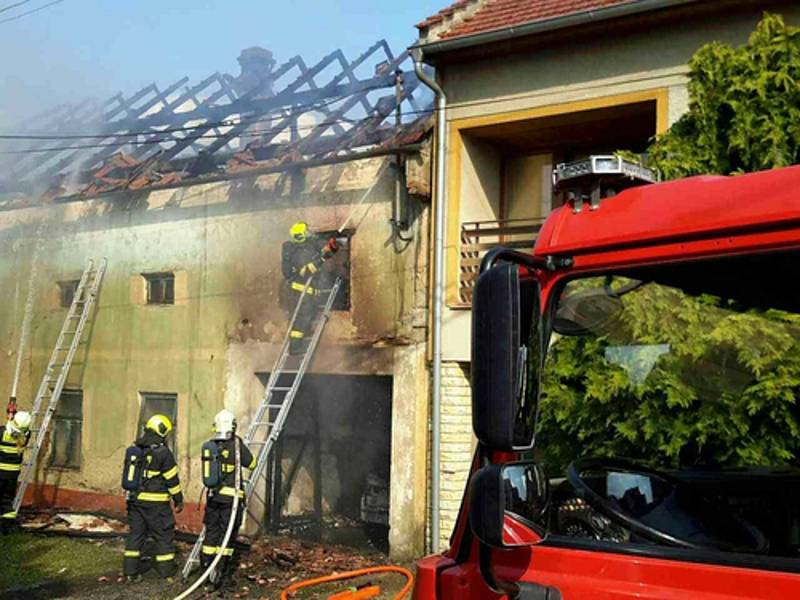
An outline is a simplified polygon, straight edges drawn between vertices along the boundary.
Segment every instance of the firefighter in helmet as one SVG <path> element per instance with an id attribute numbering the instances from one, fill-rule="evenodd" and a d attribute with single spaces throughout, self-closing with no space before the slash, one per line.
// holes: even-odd
<path id="1" fill-rule="evenodd" d="M 25 411 L 19 411 L 9 415 L 9 418 L 4 426 L 0 427 L 0 533 L 7 533 L 15 526 L 17 514 L 13 507 L 17 487 L 17 483 L 21 470 L 24 449 L 28 443 L 31 435 L 30 431 L 31 419 L 30 413 Z"/>
<path id="2" fill-rule="evenodd" d="M 174 427 L 165 415 L 156 414 L 147 421 L 143 433 L 133 444 L 141 453 L 141 473 L 137 490 L 129 491 L 127 503 L 129 530 L 124 552 L 123 573 L 129 581 L 138 577 L 141 551 L 148 537 L 152 537 L 155 543 L 155 568 L 162 577 L 171 578 L 176 572 L 175 553 L 175 519 L 170 503 L 171 499 L 177 514 L 183 510 L 183 496 L 178 475 L 178 468 L 173 453 L 164 442 Z M 131 468 L 126 464 L 125 470 Z"/>
<path id="3" fill-rule="evenodd" d="M 214 589 L 219 589 L 236 569 L 237 553 L 236 537 L 243 520 L 244 508 L 244 480 L 242 469 L 254 469 L 257 461 L 240 437 L 236 435 L 237 422 L 234 414 L 228 410 L 222 410 L 215 416 L 213 425 L 214 435 L 202 448 L 203 473 L 204 483 L 208 488 L 208 493 L 204 519 L 206 534 L 201 550 L 201 566 L 206 568 L 220 551 L 222 556 L 208 587 Z M 240 498 L 231 535 L 227 547 L 221 548 L 232 514 L 232 504 L 236 493 Z M 240 488 L 236 489 L 236 470 L 235 447 L 238 443 L 239 450 L 239 474 Z"/>
<path id="4" fill-rule="evenodd" d="M 308 344 L 311 328 L 320 306 L 321 284 L 327 283 L 325 273 L 320 272 L 324 262 L 331 258 L 338 250 L 336 238 L 332 237 L 325 241 L 321 240 L 310 231 L 308 225 L 303 222 L 296 222 L 290 229 L 290 240 L 284 243 L 282 260 L 283 274 L 295 299 L 294 307 L 304 293 L 303 301 L 297 314 L 293 328 L 290 332 L 290 354 L 300 354 L 304 352 Z"/>

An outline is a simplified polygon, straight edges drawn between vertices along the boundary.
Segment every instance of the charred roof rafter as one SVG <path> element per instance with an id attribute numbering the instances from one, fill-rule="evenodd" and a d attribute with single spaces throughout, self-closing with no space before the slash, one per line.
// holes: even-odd
<path id="1" fill-rule="evenodd" d="M 351 62 L 339 48 L 309 67 L 298 55 L 274 68 L 274 62 L 256 78 L 215 73 L 192 87 L 184 77 L 161 91 L 154 83 L 125 98 L 120 92 L 101 104 L 91 101 L 61 105 L 24 129 L 26 134 L 48 134 L 57 140 L 37 139 L 14 145 L 30 153 L 10 154 L 5 171 L 11 173 L 10 181 L 56 180 L 58 186 L 68 179 L 88 183 L 96 193 L 107 179 L 103 166 L 120 154 L 130 157 L 116 163 L 130 169 L 130 181 L 124 179 L 122 186 L 155 184 L 166 171 L 173 179 L 191 177 L 217 170 L 226 159 L 231 170 L 244 170 L 261 159 L 286 161 L 325 157 L 401 138 L 405 130 L 419 130 L 419 123 L 430 117 L 430 101 L 418 81 L 407 52 L 395 56 L 385 41 L 379 40 Z M 392 117 L 404 102 L 408 104 L 400 128 Z M 364 74 L 364 66 L 372 62 L 372 72 Z M 403 88 L 395 87 L 400 76 Z M 222 151 L 226 155 L 211 158 Z"/>

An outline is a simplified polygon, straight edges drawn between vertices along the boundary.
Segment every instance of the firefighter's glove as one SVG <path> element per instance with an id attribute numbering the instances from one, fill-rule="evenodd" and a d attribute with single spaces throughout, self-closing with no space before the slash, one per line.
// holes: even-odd
<path id="1" fill-rule="evenodd" d="M 339 248 L 337 241 L 335 237 L 330 237 L 327 243 L 326 248 L 330 255 L 335 254 Z"/>
<path id="2" fill-rule="evenodd" d="M 181 502 L 175 502 L 174 509 L 175 509 L 175 513 L 178 514 L 182 512 L 184 508 L 184 504 L 183 501 L 179 501 Z"/>

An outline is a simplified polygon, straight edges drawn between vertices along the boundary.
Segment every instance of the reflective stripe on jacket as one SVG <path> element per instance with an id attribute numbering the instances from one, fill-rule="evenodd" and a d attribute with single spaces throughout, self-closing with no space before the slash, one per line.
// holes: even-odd
<path id="1" fill-rule="evenodd" d="M 1 435 L 0 436 L 0 478 L 8 479 L 18 477 L 22 466 L 24 449 L 30 438 L 30 432 L 26 432 L 21 442 L 9 432 L 5 425 L 0 428 Z"/>

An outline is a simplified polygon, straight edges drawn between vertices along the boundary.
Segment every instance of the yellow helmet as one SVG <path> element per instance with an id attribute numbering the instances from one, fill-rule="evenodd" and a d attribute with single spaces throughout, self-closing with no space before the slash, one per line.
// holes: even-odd
<path id="1" fill-rule="evenodd" d="M 299 243 L 305 242 L 309 236 L 309 232 L 308 225 L 304 222 L 300 221 L 293 224 L 289 231 L 292 242 Z"/>
<path id="2" fill-rule="evenodd" d="M 155 432 L 158 436 L 164 437 L 172 431 L 173 427 L 169 419 L 165 415 L 157 414 L 149 418 L 145 426 L 145 429 Z"/>

